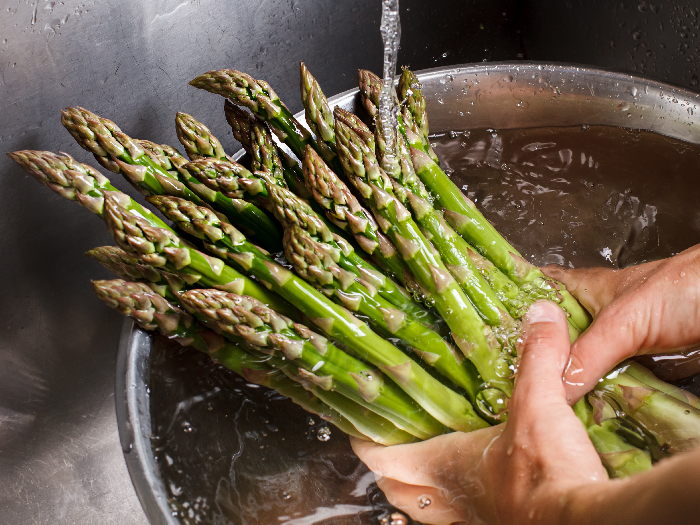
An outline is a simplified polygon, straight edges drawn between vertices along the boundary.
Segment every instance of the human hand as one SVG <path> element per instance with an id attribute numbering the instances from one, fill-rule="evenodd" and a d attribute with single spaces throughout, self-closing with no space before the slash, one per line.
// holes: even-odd
<path id="1" fill-rule="evenodd" d="M 597 381 L 618 363 L 635 355 L 667 352 L 685 348 L 700 342 L 700 246 L 696 246 L 670 258 L 620 270 L 600 268 L 573 270 L 553 266 L 542 268 L 545 274 L 565 284 L 568 289 L 594 317 L 594 322 L 572 346 L 570 360 L 564 374 L 568 401 L 572 404 L 594 387 Z"/>
<path id="2" fill-rule="evenodd" d="M 567 324 L 563 312 L 554 303 L 538 302 L 531 307 L 526 317 L 519 369 L 506 424 L 469 433 L 458 432 L 436 437 L 420 443 L 387 447 L 354 439 L 352 443 L 354 451 L 378 477 L 377 483 L 392 504 L 415 519 L 425 523 L 444 525 L 460 522 L 470 525 L 498 523 L 512 525 L 527 523 L 553 524 L 562 522 L 568 499 L 581 486 L 601 483 L 608 477 L 583 427 L 567 403 L 562 378 L 570 350 Z"/>

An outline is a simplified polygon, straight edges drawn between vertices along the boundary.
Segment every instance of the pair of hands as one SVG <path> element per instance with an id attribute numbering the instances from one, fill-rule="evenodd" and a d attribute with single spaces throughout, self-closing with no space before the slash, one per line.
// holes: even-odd
<path id="1" fill-rule="evenodd" d="M 556 267 L 544 268 L 545 274 L 564 283 L 594 317 L 593 325 L 571 346 L 565 316 L 557 305 L 543 301 L 534 304 L 526 315 L 520 365 L 507 423 L 467 434 L 456 432 L 415 444 L 388 447 L 353 439 L 353 449 L 377 476 L 377 483 L 392 504 L 421 522 L 439 525 L 462 523 L 469 525 L 492 524 L 517 525 L 522 523 L 559 524 L 689 523 L 696 519 L 700 504 L 692 486 L 700 486 L 700 450 L 662 462 L 655 469 L 626 480 L 610 481 L 584 428 L 569 406 L 594 387 L 599 378 L 620 362 L 632 356 L 686 348 L 700 341 L 700 245 L 668 259 L 621 270 L 601 269 L 567 270 Z"/>

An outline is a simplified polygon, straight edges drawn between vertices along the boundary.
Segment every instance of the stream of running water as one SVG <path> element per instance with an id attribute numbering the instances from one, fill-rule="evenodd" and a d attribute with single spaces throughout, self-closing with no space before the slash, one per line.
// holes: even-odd
<path id="1" fill-rule="evenodd" d="M 382 0 L 382 15 L 380 29 L 383 41 L 383 83 L 379 100 L 379 115 L 386 145 L 385 155 L 390 159 L 396 156 L 398 101 L 395 95 L 394 82 L 401 31 L 398 0 Z"/>

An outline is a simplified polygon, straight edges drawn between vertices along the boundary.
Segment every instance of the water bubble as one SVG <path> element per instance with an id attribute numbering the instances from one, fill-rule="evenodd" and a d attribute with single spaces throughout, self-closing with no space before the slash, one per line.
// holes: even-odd
<path id="1" fill-rule="evenodd" d="M 331 436 L 331 432 L 330 428 L 326 427 L 322 427 L 324 428 L 319 429 L 317 433 L 317 439 L 320 441 L 324 442 L 329 441 Z"/>
<path id="2" fill-rule="evenodd" d="M 418 498 L 418 504 L 419 508 L 423 509 L 431 504 L 431 500 L 429 496 L 427 495 L 423 495 Z"/>
<path id="3" fill-rule="evenodd" d="M 444 100 L 442 98 L 438 98 L 438 103 L 443 104 L 444 104 Z"/>
<path id="4" fill-rule="evenodd" d="M 286 491 L 282 493 L 282 499 L 287 500 L 289 500 L 291 498 L 291 494 L 290 494 Z"/>
<path id="5" fill-rule="evenodd" d="M 308 421 L 308 425 L 311 426 L 315 425 L 315 421 L 311 418 L 309 416 L 307 423 Z"/>
<path id="6" fill-rule="evenodd" d="M 583 131 L 587 131 L 590 127 L 589 125 L 585 124 L 581 126 L 581 130 Z"/>
<path id="7" fill-rule="evenodd" d="M 380 522 L 381 525 L 408 525 L 408 519 L 402 514 L 398 512 L 393 512 L 390 516 L 386 516 L 381 519 Z"/>
<path id="8" fill-rule="evenodd" d="M 194 429 L 189 422 L 185 422 L 183 425 L 183 431 L 186 433 L 190 433 L 194 432 Z"/>
<path id="9" fill-rule="evenodd" d="M 690 409 L 689 411 L 688 409 L 683 412 L 687 415 L 691 414 L 690 413 Z"/>

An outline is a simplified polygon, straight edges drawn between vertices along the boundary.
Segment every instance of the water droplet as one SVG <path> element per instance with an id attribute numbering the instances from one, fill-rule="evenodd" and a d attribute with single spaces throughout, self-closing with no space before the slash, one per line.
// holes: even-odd
<path id="1" fill-rule="evenodd" d="M 681 271 L 679 275 L 681 278 L 685 276 L 686 275 L 684 271 Z"/>
<path id="2" fill-rule="evenodd" d="M 185 422 L 183 425 L 183 431 L 186 433 L 190 433 L 194 432 L 194 429 L 189 422 Z"/>
<path id="3" fill-rule="evenodd" d="M 431 500 L 429 496 L 427 495 L 423 495 L 418 498 L 418 504 L 419 508 L 423 509 L 431 504 Z"/>
<path id="4" fill-rule="evenodd" d="M 581 130 L 583 131 L 587 131 L 590 127 L 591 126 L 585 124 L 581 126 Z"/>
<path id="5" fill-rule="evenodd" d="M 283 492 L 282 494 L 282 498 L 285 500 L 289 500 L 291 498 L 291 494 L 287 493 L 288 492 Z"/>
<path id="6" fill-rule="evenodd" d="M 690 410 L 686 410 L 683 412 L 687 415 L 688 415 L 690 414 Z"/>
<path id="7" fill-rule="evenodd" d="M 512 444 L 508 447 L 507 451 L 507 455 L 510 456 L 511 456 L 514 450 L 514 445 Z"/>
<path id="8" fill-rule="evenodd" d="M 307 423 L 308 421 L 308 425 L 311 426 L 315 425 L 315 421 L 311 418 L 309 416 Z"/>
<path id="9" fill-rule="evenodd" d="M 438 103 L 443 104 L 444 104 L 444 100 L 442 98 L 438 98 Z"/>
<path id="10" fill-rule="evenodd" d="M 320 441 L 324 442 L 329 441 L 331 436 L 331 432 L 330 428 L 326 427 L 323 427 L 317 431 L 317 439 Z"/>

